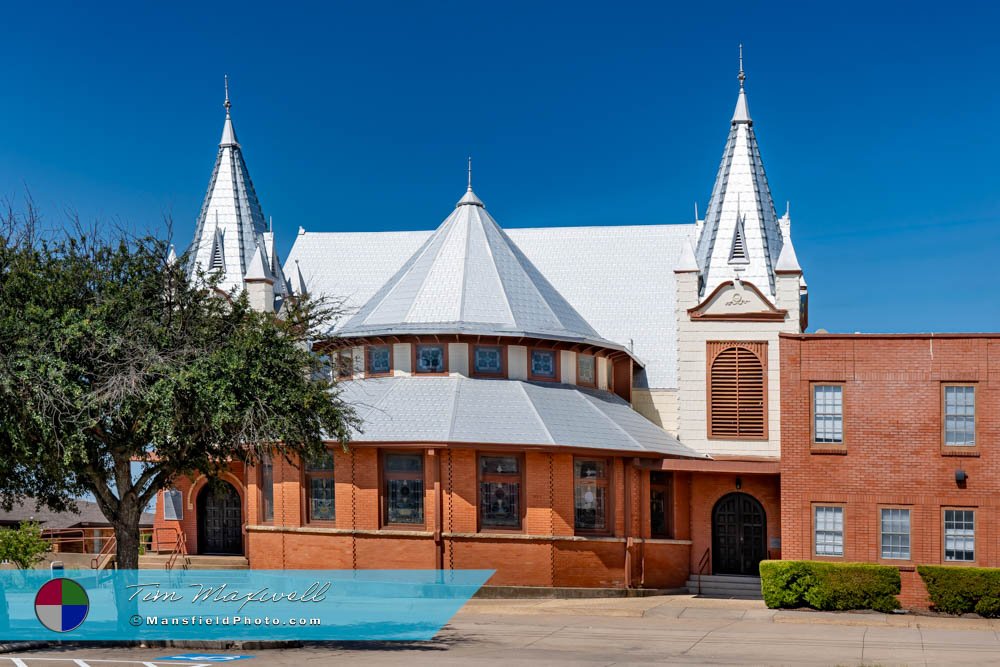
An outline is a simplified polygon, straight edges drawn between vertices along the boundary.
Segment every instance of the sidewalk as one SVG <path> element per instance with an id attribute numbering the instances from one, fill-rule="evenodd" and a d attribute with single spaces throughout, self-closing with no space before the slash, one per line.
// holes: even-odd
<path id="1" fill-rule="evenodd" d="M 460 615 L 549 615 L 615 617 L 750 620 L 773 623 L 942 629 L 961 630 L 1000 631 L 1000 619 L 968 618 L 908 613 L 902 614 L 888 614 L 868 611 L 828 612 L 809 610 L 784 610 L 768 609 L 762 600 L 747 600 L 703 598 L 691 595 L 672 595 L 640 598 L 596 598 L 552 600 L 548 599 L 521 600 L 474 599 L 465 604 Z"/>

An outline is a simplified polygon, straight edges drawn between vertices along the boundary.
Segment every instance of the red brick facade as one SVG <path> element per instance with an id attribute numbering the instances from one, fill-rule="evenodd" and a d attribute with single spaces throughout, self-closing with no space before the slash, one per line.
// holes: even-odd
<path id="1" fill-rule="evenodd" d="M 945 563 L 943 512 L 947 509 L 974 509 L 974 560 L 969 564 L 1000 567 L 1000 453 L 994 450 L 1000 442 L 1000 335 L 988 335 L 883 335 L 789 335 L 781 337 L 781 498 L 783 557 L 787 559 L 815 559 L 814 506 L 818 504 L 843 507 L 843 557 L 827 556 L 830 560 L 878 562 L 899 566 L 904 583 L 901 598 L 905 606 L 926 605 L 926 593 L 915 571 L 915 565 Z M 952 383 L 975 386 L 975 446 L 944 446 L 942 386 Z M 813 444 L 812 391 L 816 384 L 843 386 L 843 444 Z M 910 559 L 882 558 L 880 509 L 896 507 L 910 510 Z M 963 483 L 955 480 L 959 470 L 968 477 Z"/>

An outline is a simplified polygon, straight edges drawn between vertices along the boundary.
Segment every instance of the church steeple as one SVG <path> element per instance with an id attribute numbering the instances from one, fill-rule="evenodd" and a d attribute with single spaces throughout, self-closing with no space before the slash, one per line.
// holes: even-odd
<path id="1" fill-rule="evenodd" d="M 197 222 L 195 235 L 190 251 L 192 276 L 200 267 L 207 272 L 222 271 L 222 278 L 219 288 L 227 292 L 244 287 L 244 277 L 257 248 L 271 249 L 263 238 L 268 230 L 266 221 L 252 183 L 232 122 L 228 80 L 226 76 L 225 83 L 225 119 L 215 165 Z M 269 263 L 278 261 L 268 257 Z"/>
<path id="2" fill-rule="evenodd" d="M 710 293 L 720 284 L 735 278 L 752 283 L 767 295 L 775 296 L 775 280 L 774 267 L 784 242 L 762 162 L 750 115 L 745 86 L 746 75 L 742 65 L 742 44 L 740 50 L 739 91 L 727 141 L 698 242 L 696 255 L 698 264 L 703 269 L 702 295 Z"/>

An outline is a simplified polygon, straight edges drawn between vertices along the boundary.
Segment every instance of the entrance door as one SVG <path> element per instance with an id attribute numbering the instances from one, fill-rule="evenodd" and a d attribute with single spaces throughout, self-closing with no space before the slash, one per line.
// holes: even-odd
<path id="1" fill-rule="evenodd" d="M 719 500 L 714 507 L 712 517 L 713 553 L 713 574 L 759 575 L 759 563 L 766 557 L 766 517 L 762 505 L 753 497 L 744 493 L 730 493 Z"/>
<path id="2" fill-rule="evenodd" d="M 240 498 L 237 491 L 231 484 L 224 482 L 206 485 L 198 495 L 198 551 L 202 554 L 242 555 L 242 518 Z"/>

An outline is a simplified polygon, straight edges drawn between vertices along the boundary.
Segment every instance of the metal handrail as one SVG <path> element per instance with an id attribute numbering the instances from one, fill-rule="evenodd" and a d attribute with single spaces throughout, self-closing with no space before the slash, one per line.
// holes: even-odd
<path id="1" fill-rule="evenodd" d="M 111 536 L 103 545 L 98 555 L 91 559 L 91 568 L 95 570 L 100 570 L 104 568 L 110 560 L 117 546 L 117 540 L 115 536 Z"/>
<path id="2" fill-rule="evenodd" d="M 186 535 L 181 531 L 177 531 L 177 536 L 173 551 L 173 552 L 165 564 L 165 569 L 169 570 L 173 569 L 174 564 L 179 556 L 183 553 L 186 554 Z"/>
<path id="3" fill-rule="evenodd" d="M 705 551 L 700 560 L 697 575 L 698 595 L 701 595 L 702 591 L 701 582 L 701 578 L 703 573 L 710 561 L 710 546 Z"/>

